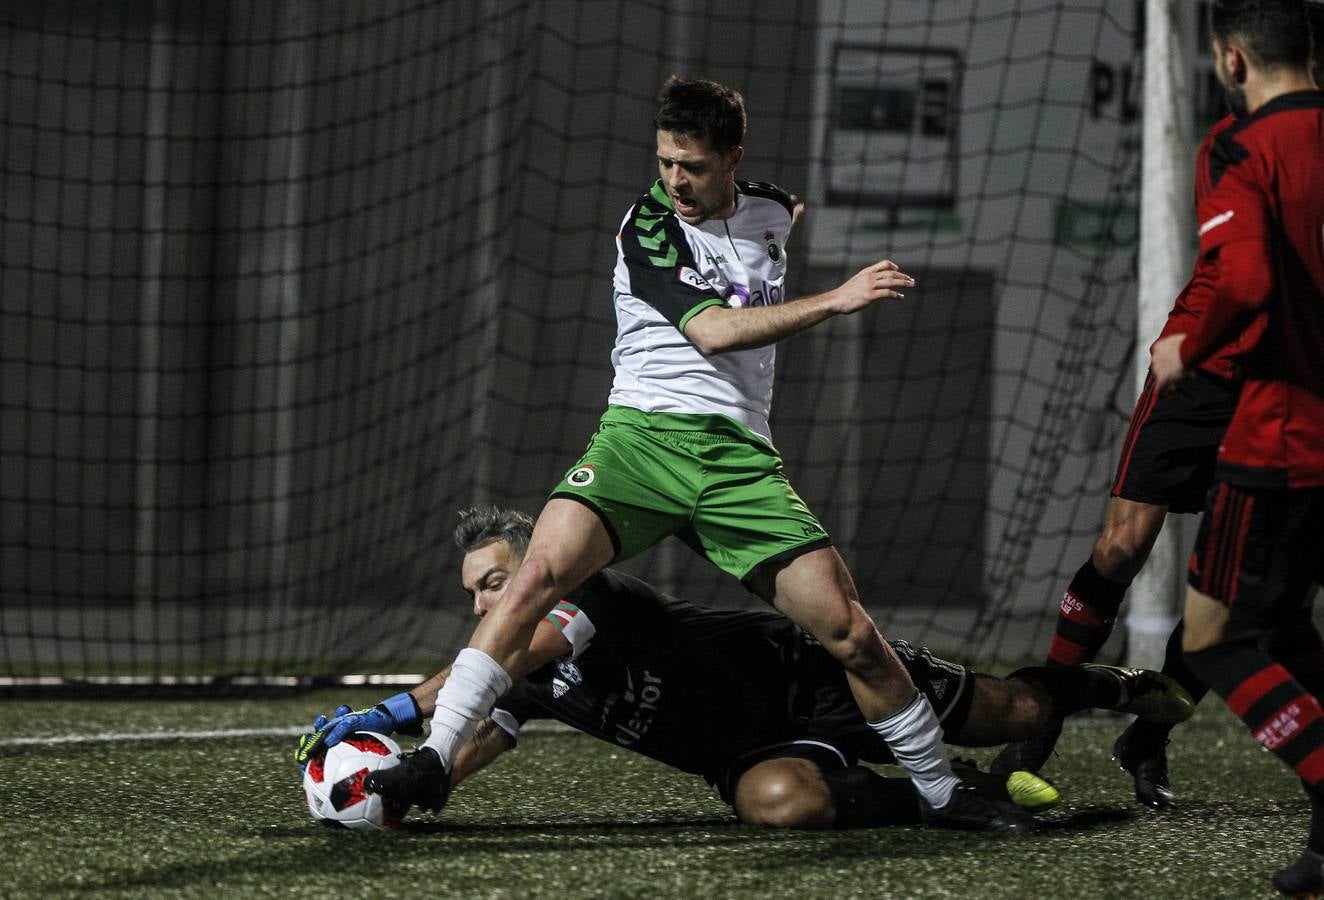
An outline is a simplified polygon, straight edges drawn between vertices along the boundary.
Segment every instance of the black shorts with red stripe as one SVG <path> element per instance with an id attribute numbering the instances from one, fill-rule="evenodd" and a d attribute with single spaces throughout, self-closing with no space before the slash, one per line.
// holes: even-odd
<path id="1" fill-rule="evenodd" d="M 1168 507 L 1171 512 L 1194 513 L 1204 509 L 1206 496 L 1213 481 L 1218 447 L 1238 402 L 1239 382 L 1198 369 L 1190 377 L 1179 382 L 1171 393 L 1156 392 L 1152 375 L 1147 377 L 1141 394 L 1135 405 L 1125 437 L 1111 494 L 1131 501 Z"/>
<path id="2" fill-rule="evenodd" d="M 1189 585 L 1226 605 L 1234 622 L 1250 627 L 1267 627 L 1308 614 L 1314 584 L 1324 583 L 1324 488 L 1297 489 L 1281 488 L 1270 489 L 1239 486 L 1219 480 L 1210 492 L 1208 508 L 1202 518 L 1188 572 Z"/>

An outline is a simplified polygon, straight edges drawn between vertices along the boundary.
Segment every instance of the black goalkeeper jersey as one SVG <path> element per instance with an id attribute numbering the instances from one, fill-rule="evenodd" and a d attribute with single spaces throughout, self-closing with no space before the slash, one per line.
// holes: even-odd
<path id="1" fill-rule="evenodd" d="M 575 653 L 533 672 L 498 700 L 493 718 L 515 737 L 519 725 L 532 718 L 554 718 L 579 730 L 653 758 L 678 769 L 716 780 L 733 760 L 763 748 L 802 739 L 829 741 L 851 759 L 886 761 L 891 755 L 855 705 L 842 669 L 818 643 L 785 617 L 770 611 L 710 610 L 663 594 L 646 583 L 620 572 L 605 570 L 587 580 L 549 616 L 575 645 Z M 893 642 L 920 687 L 930 696 L 941 717 L 969 693 L 967 670 Z"/>

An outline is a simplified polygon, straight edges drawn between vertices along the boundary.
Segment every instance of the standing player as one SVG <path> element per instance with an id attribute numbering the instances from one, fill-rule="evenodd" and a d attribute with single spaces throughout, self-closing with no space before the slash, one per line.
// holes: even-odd
<path id="1" fill-rule="evenodd" d="M 916 792 L 908 779 L 886 779 L 855 761 L 892 762 L 886 743 L 863 720 L 847 685 L 844 671 L 817 643 L 787 619 L 771 612 L 705 609 L 662 594 L 638 579 L 607 569 L 591 576 L 539 623 L 530 646 L 531 673 L 498 700 L 491 718 L 481 723 L 457 757 L 451 780 L 456 784 L 513 746 L 525 720 L 551 717 L 608 742 L 706 779 L 745 823 L 778 827 L 843 827 L 918 823 Z M 892 646 L 938 713 L 947 743 L 984 746 L 1027 734 L 1049 715 L 1096 706 L 1172 719 L 1185 717 L 1194 708 L 1180 687 L 1156 673 L 1107 667 L 1025 669 L 1004 680 L 978 674 L 897 640 Z M 460 575 L 478 617 L 500 604 L 525 554 L 533 521 L 519 512 L 481 507 L 462 512 L 454 541 L 464 552 Z M 320 716 L 295 758 L 306 758 L 321 740 L 330 746 L 354 730 L 416 733 L 432 708 L 446 672 L 364 711 L 337 710 L 334 721 Z M 1006 778 L 981 777 L 981 791 L 1000 800 L 1009 821 L 1030 824 L 1023 814 L 1005 804 L 1011 798 L 1024 808 L 1045 808 L 1058 800 L 1055 788 L 1021 771 Z"/>
<path id="2" fill-rule="evenodd" d="M 1218 139 L 1213 156 L 1213 189 L 1199 208 L 1200 254 L 1216 265 L 1214 292 L 1204 317 L 1186 331 L 1168 336 L 1154 346 L 1153 371 L 1158 390 L 1170 389 L 1235 331 L 1257 324 L 1259 340 L 1244 358 L 1246 380 L 1220 449 L 1216 477 L 1201 524 L 1189 570 L 1183 643 L 1188 664 L 1251 729 L 1257 740 L 1297 772 L 1312 803 L 1312 820 L 1307 846 L 1295 864 L 1277 873 L 1273 885 L 1284 893 L 1315 896 L 1324 886 L 1324 714 L 1320 704 L 1324 675 L 1319 668 L 1273 660 L 1254 639 L 1284 621 L 1299 621 L 1310 613 L 1314 583 L 1324 579 L 1324 94 L 1314 88 L 1309 72 L 1309 38 L 1301 0 L 1215 0 L 1209 14 L 1216 73 L 1239 120 Z"/>
<path id="3" fill-rule="evenodd" d="M 1204 509 L 1205 497 L 1213 481 L 1218 448 L 1237 401 L 1241 377 L 1240 354 L 1256 340 L 1253 324 L 1247 332 L 1231 334 L 1168 392 L 1156 391 L 1152 373 L 1146 380 L 1124 440 L 1105 524 L 1088 558 L 1069 583 L 1063 598 L 1047 664 L 1070 666 L 1093 660 L 1112 632 L 1123 597 L 1150 554 L 1168 512 L 1197 513 Z M 1171 726 L 1137 719 L 1114 743 L 1113 758 L 1133 776 L 1137 800 L 1156 809 L 1173 803 L 1166 752 Z M 1199 322 L 1212 294 L 1217 271 L 1215 260 L 1198 257 L 1190 280 L 1177 298 L 1159 338 L 1188 331 Z M 1264 644 L 1273 657 L 1324 668 L 1324 642 L 1310 618 L 1282 624 Z M 1030 739 L 1010 745 L 992 763 L 993 771 L 1040 770 L 1051 754 L 1063 725 L 1058 718 Z M 1167 642 L 1162 671 L 1180 683 L 1198 703 L 1208 689 L 1185 663 L 1182 651 L 1183 622 L 1179 620 Z M 1197 207 L 1214 187 L 1210 155 L 1221 135 L 1238 121 L 1230 114 L 1213 125 L 1202 142 L 1195 159 L 1194 192 Z"/>
<path id="4" fill-rule="evenodd" d="M 1218 444 L 1235 406 L 1239 385 L 1240 336 L 1234 336 L 1173 391 L 1159 395 L 1150 374 L 1132 413 L 1112 488 L 1106 520 L 1088 558 L 1073 577 L 1064 594 L 1047 660 L 1048 666 L 1074 666 L 1093 661 L 1112 632 L 1123 597 L 1151 552 L 1168 512 L 1195 513 L 1203 509 L 1205 494 L 1212 480 Z M 1114 758 L 1134 776 L 1137 800 L 1156 808 L 1172 803 L 1165 752 L 1169 728 L 1137 720 L 1114 744 Z M 990 766 L 996 772 L 1023 770 L 1038 772 L 1051 755 L 1062 730 L 1062 719 L 1053 719 L 1033 737 L 1007 746 Z M 1183 330 L 1203 314 L 1213 283 L 1213 266 L 1199 259 L 1189 281 L 1177 298 L 1159 338 Z M 1182 625 L 1179 621 L 1168 641 L 1162 671 L 1182 684 L 1198 702 L 1207 689 L 1187 668 L 1181 654 Z M 1195 168 L 1196 203 L 1210 190 L 1209 156 L 1215 137 L 1235 121 L 1231 114 L 1213 125 L 1199 148 Z"/>
<path id="5" fill-rule="evenodd" d="M 417 771 L 419 788 L 437 796 L 460 749 L 500 695 L 529 671 L 529 646 L 537 624 L 565 594 L 612 561 L 628 559 L 673 534 L 814 635 L 846 670 L 859 707 L 915 782 L 929 820 L 1001 827 L 1001 814 L 973 792 L 961 790 L 942 746 L 939 719 L 862 607 L 849 572 L 824 529 L 791 487 L 768 429 L 776 343 L 837 315 L 853 314 L 914 284 L 891 260 L 875 263 L 826 293 L 789 301 L 786 297 L 787 242 L 797 209 L 792 197 L 771 185 L 736 180 L 745 128 L 744 101 L 738 93 L 716 82 L 673 77 L 663 86 L 654 120 L 659 180 L 630 208 L 620 225 L 613 287 L 618 329 L 612 356 L 615 376 L 607 410 L 584 455 L 559 483 L 538 518 L 525 559 L 502 604 L 483 618 L 437 698 L 430 737 L 406 765 Z"/>

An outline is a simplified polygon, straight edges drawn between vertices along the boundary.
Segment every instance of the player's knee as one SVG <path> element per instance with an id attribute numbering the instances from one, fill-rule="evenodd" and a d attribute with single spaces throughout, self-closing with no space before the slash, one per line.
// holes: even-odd
<path id="1" fill-rule="evenodd" d="M 830 797 L 821 784 L 818 789 L 796 776 L 779 774 L 761 777 L 749 784 L 742 783 L 737 798 L 737 812 L 742 822 L 752 825 L 776 828 L 829 828 L 833 821 L 833 810 Z"/>
<path id="2" fill-rule="evenodd" d="M 819 630 L 815 632 L 815 636 L 829 653 L 850 671 L 858 671 L 868 666 L 883 650 L 882 639 L 873 623 L 865 615 L 855 616 L 844 614 L 827 619 Z"/>

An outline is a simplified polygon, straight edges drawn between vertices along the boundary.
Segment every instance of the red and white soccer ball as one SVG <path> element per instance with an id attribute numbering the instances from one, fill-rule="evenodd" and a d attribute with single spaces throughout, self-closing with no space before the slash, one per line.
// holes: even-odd
<path id="1" fill-rule="evenodd" d="M 309 760 L 303 775 L 303 785 L 308 807 L 314 819 L 327 825 L 347 827 L 353 829 L 393 829 L 399 827 L 406 810 L 394 808 L 379 795 L 365 792 L 363 781 L 370 772 L 399 765 L 399 747 L 389 736 L 366 731 L 352 733 L 333 747 L 322 749 Z"/>

